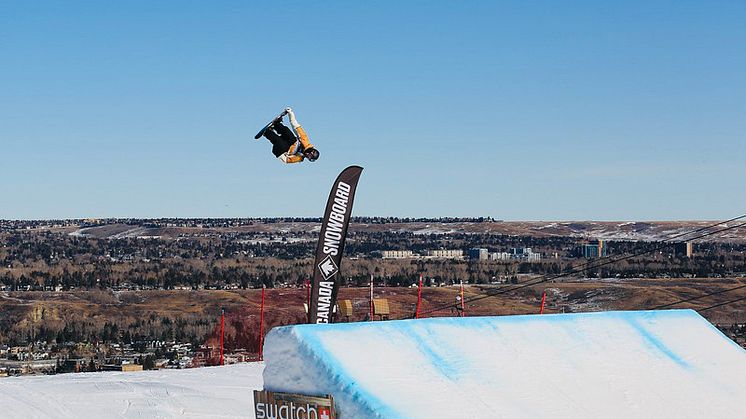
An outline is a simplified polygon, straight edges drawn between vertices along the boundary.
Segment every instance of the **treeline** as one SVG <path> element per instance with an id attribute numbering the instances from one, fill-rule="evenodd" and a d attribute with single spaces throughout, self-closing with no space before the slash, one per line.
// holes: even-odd
<path id="1" fill-rule="evenodd" d="M 179 316 L 173 318 L 152 314 L 145 318 L 132 321 L 107 321 L 101 326 L 95 322 L 78 319 L 66 320 L 61 328 L 44 324 L 26 331 L 11 327 L 7 333 L 10 343 L 39 341 L 52 342 L 59 344 L 74 342 L 126 343 L 131 344 L 148 340 L 154 340 L 188 342 L 195 344 L 202 342 L 205 334 L 213 329 L 216 322 L 214 318 L 201 315 Z"/>
<path id="2" fill-rule="evenodd" d="M 291 223 L 321 223 L 321 217 L 270 217 L 266 218 L 169 218 L 147 219 L 130 218 L 84 219 L 21 220 L 0 220 L 0 231 L 8 231 L 20 229 L 48 227 L 64 227 L 77 226 L 82 228 L 98 226 L 108 224 L 121 224 L 153 228 L 166 227 L 199 227 L 206 228 L 243 226 L 259 224 Z M 500 222 L 490 217 L 390 217 L 379 216 L 373 217 L 357 216 L 350 219 L 354 223 L 379 224 L 425 222 L 435 223 L 480 222 Z"/>
<path id="3" fill-rule="evenodd" d="M 175 341 L 185 343 L 191 343 L 196 346 L 203 343 L 206 337 L 214 331 L 217 322 L 216 315 L 196 314 L 169 316 L 158 315 L 154 313 L 135 319 L 129 316 L 108 316 L 106 321 L 87 318 L 84 312 L 73 313 L 63 319 L 38 322 L 30 321 L 27 314 L 21 311 L 14 313 L 7 313 L 0 320 L 0 343 L 12 346 L 23 345 L 33 342 L 46 342 L 51 344 L 64 345 L 83 342 L 96 343 L 124 343 L 131 344 L 148 340 Z"/>
<path id="4" fill-rule="evenodd" d="M 198 260 L 163 260 L 152 262 L 134 262 L 119 264 L 104 261 L 79 265 L 68 265 L 62 268 L 39 266 L 32 268 L 0 271 L 0 284 L 10 291 L 29 290 L 40 291 L 102 288 L 125 289 L 172 289 L 184 287 L 195 289 L 245 289 L 284 286 L 300 286 L 312 272 L 312 258 L 289 260 L 274 258 L 258 258 L 240 257 L 209 262 Z M 630 278 L 637 277 L 655 278 L 660 277 L 723 277 L 746 271 L 746 262 L 743 255 L 703 255 L 692 259 L 657 254 L 650 257 L 638 257 L 617 261 L 556 258 L 547 258 L 537 263 L 514 261 L 470 261 L 462 260 L 345 258 L 342 275 L 349 285 L 366 285 L 372 276 L 378 284 L 388 286 L 410 286 L 421 273 L 437 283 L 455 283 L 461 280 L 477 283 L 504 282 L 519 274 L 551 275 L 572 272 L 574 277 Z"/>
<path id="5" fill-rule="evenodd" d="M 7 290 L 69 290 L 75 288 L 168 289 L 187 287 L 196 289 L 252 288 L 299 285 L 312 272 L 311 263 L 316 244 L 313 232 L 299 233 L 291 240 L 276 232 L 244 233 L 228 232 L 224 237 L 164 239 L 143 238 L 97 239 L 50 233 L 16 231 L 0 234 L 0 285 Z M 343 275 L 351 284 L 365 284 L 372 275 L 383 285 L 408 285 L 422 271 L 439 283 L 462 280 L 483 283 L 507 280 L 518 274 L 548 275 L 568 272 L 581 265 L 588 265 L 577 276 L 600 277 L 643 277 L 728 276 L 746 272 L 746 244 L 720 243 L 696 243 L 694 257 L 690 259 L 674 252 L 673 245 L 659 242 L 607 242 L 610 258 L 638 255 L 596 268 L 597 263 L 583 259 L 579 240 L 569 237 L 543 237 L 461 233 L 441 234 L 416 234 L 409 232 L 351 232 L 348 239 Z M 530 248 L 544 257 L 538 264 L 519 260 L 497 261 L 468 261 L 423 259 L 403 260 L 385 260 L 373 257 L 382 250 L 409 250 L 422 254 L 431 249 L 468 249 L 475 247 L 487 248 L 491 252 L 509 252 L 513 248 Z"/>
<path id="6" fill-rule="evenodd" d="M 225 347 L 229 350 L 258 351 L 259 323 L 259 291 L 207 292 L 162 292 L 150 291 L 118 292 L 98 290 L 64 293 L 14 293 L 12 300 L 0 300 L 0 345 L 23 346 L 38 342 L 62 348 L 80 348 L 80 344 L 131 344 L 136 351 L 144 352 L 138 345 L 151 341 L 190 343 L 194 349 L 204 344 L 217 347 L 211 340 L 218 338 L 221 309 L 225 309 Z M 274 308 L 265 313 L 265 330 L 282 325 L 306 322 L 301 308 L 306 292 L 296 291 L 288 294 L 281 292 L 268 296 L 268 304 Z"/>

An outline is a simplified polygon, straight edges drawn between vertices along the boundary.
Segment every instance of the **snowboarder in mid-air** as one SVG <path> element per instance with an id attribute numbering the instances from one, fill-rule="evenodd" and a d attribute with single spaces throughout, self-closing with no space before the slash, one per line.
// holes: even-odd
<path id="1" fill-rule="evenodd" d="M 312 162 L 318 159 L 319 153 L 310 142 L 307 135 L 302 127 L 297 121 L 292 109 L 288 107 L 277 117 L 260 131 L 255 137 L 256 140 L 263 136 L 269 140 L 273 145 L 272 152 L 278 159 L 284 163 L 298 163 L 306 159 Z M 288 116 L 292 130 L 283 124 L 282 120 L 285 115 Z"/>

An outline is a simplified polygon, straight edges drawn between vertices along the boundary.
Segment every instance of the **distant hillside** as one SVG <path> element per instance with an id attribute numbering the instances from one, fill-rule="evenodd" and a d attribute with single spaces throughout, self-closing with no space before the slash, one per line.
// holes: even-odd
<path id="1" fill-rule="evenodd" d="M 551 222 L 535 221 L 464 221 L 457 220 L 441 221 L 410 221 L 395 219 L 389 222 L 382 222 L 377 218 L 360 218 L 350 225 L 350 232 L 408 232 L 420 235 L 441 235 L 458 233 L 487 234 L 542 237 L 572 237 L 596 239 L 644 241 L 660 241 L 715 225 L 718 221 L 660 221 L 638 222 L 560 221 Z M 301 221 L 285 221 L 274 219 L 264 219 L 247 222 L 221 222 L 212 220 L 203 224 L 188 220 L 166 223 L 155 220 L 129 220 L 125 223 L 115 220 L 102 220 L 95 226 L 74 225 L 55 229 L 76 236 L 116 239 L 123 238 L 154 238 L 173 239 L 184 237 L 224 235 L 232 233 L 264 233 L 285 234 L 312 233 L 320 228 L 318 220 L 312 219 Z M 705 241 L 746 242 L 746 227 L 742 226 L 708 236 Z M 729 224 L 722 224 L 709 231 L 725 228 Z"/>

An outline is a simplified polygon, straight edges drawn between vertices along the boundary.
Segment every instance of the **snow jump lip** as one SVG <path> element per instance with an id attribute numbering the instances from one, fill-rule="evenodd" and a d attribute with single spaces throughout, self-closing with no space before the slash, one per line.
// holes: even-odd
<path id="1" fill-rule="evenodd" d="M 746 353 L 693 310 L 666 310 L 488 317 L 440 318 L 379 322 L 289 326 L 273 329 L 266 338 L 264 384 L 266 390 L 310 394 L 333 394 L 341 417 L 652 417 L 729 417 L 741 408 L 740 401 L 746 394 Z"/>

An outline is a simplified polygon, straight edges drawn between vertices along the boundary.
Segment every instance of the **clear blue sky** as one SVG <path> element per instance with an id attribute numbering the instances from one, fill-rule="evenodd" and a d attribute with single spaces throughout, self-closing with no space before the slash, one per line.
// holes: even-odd
<path id="1" fill-rule="evenodd" d="M 525 2 L 474 1 L 92 2 L 5 2 L 0 8 L 0 218 L 320 216 L 333 178 L 349 164 L 365 166 L 354 210 L 357 215 L 433 216 L 488 216 L 512 220 L 598 219 L 603 220 L 723 219 L 746 212 L 746 1 Z M 292 106 L 322 155 L 318 162 L 284 166 L 271 155 L 269 142 L 252 140 L 257 129 L 288 104 Z"/>

